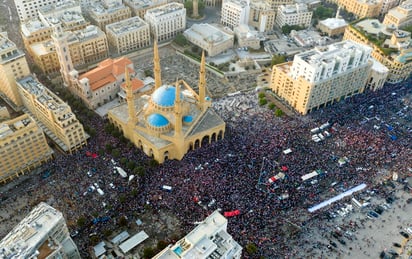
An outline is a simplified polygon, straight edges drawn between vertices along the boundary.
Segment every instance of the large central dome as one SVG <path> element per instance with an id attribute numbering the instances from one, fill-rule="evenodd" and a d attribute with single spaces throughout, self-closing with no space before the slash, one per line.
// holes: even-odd
<path id="1" fill-rule="evenodd" d="M 174 106 L 175 101 L 176 89 L 174 86 L 166 85 L 164 85 L 155 90 L 152 95 L 152 101 L 156 104 L 163 107 L 170 107 Z M 181 98 L 183 97 L 181 93 Z"/>

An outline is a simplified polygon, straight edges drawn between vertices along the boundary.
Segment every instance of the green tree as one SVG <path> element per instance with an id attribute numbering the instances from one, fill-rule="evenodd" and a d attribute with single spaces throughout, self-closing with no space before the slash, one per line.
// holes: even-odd
<path id="1" fill-rule="evenodd" d="M 146 258 L 150 258 L 154 257 L 156 253 L 155 253 L 154 249 L 150 247 L 146 247 L 145 249 L 144 247 L 143 253 L 143 257 Z"/>
<path id="2" fill-rule="evenodd" d="M 189 0 L 184 3 L 184 7 L 186 8 L 187 12 L 187 14 L 191 17 L 193 13 L 193 1 L 191 0 Z M 205 5 L 203 1 L 198 1 L 198 10 L 199 16 L 203 16 L 203 12 L 205 7 Z M 194 17 L 192 18 L 196 18 L 198 17 Z"/>
<path id="3" fill-rule="evenodd" d="M 265 93 L 261 92 L 258 94 L 259 99 L 261 99 L 265 97 L 266 96 Z"/>
<path id="4" fill-rule="evenodd" d="M 148 76 L 153 77 L 153 71 L 148 69 L 143 71 L 145 72 L 144 73 L 146 77 L 150 77 Z"/>
<path id="5" fill-rule="evenodd" d="M 337 12 L 332 8 L 325 7 L 323 6 L 318 6 L 313 12 L 313 18 L 315 18 L 321 20 L 328 18 L 331 18 L 335 16 L 335 12 Z"/>
<path id="6" fill-rule="evenodd" d="M 272 58 L 271 62 L 271 66 L 277 65 L 278 64 L 285 63 L 286 61 L 286 57 L 283 55 L 274 55 Z"/>
<path id="7" fill-rule="evenodd" d="M 99 237 L 97 235 L 93 235 L 95 236 L 90 237 L 90 244 L 93 246 L 97 245 L 98 241 L 99 243 Z"/>
<path id="8" fill-rule="evenodd" d="M 288 34 L 293 30 L 297 31 L 302 30 L 306 29 L 305 28 L 305 27 L 297 25 L 289 25 L 288 24 L 284 25 L 281 29 L 283 34 Z"/>
<path id="9" fill-rule="evenodd" d="M 271 111 L 272 110 L 275 108 L 275 104 L 273 103 L 269 103 L 268 107 Z"/>
<path id="10" fill-rule="evenodd" d="M 251 255 L 255 254 L 258 250 L 258 247 L 253 243 L 248 243 L 245 248 L 247 253 L 250 255 Z"/>
<path id="11" fill-rule="evenodd" d="M 84 226 L 85 226 L 86 222 L 86 218 L 85 217 L 81 217 L 77 220 L 77 224 L 80 228 Z"/>
<path id="12" fill-rule="evenodd" d="M 281 117 L 283 115 L 283 111 L 282 110 L 278 108 L 278 109 L 275 110 L 275 116 L 277 117 Z"/>
<path id="13" fill-rule="evenodd" d="M 124 157 L 120 159 L 120 162 L 122 165 L 126 165 L 128 161 L 128 159 Z"/>
<path id="14" fill-rule="evenodd" d="M 158 241 L 157 245 L 157 249 L 159 250 L 163 250 L 168 244 L 169 243 L 163 240 L 159 240 L 161 241 Z"/>
<path id="15" fill-rule="evenodd" d="M 113 149 L 111 153 L 114 158 L 116 158 L 120 157 L 120 153 L 119 149 Z"/>
<path id="16" fill-rule="evenodd" d="M 259 98 L 259 105 L 262 106 L 263 106 L 267 104 L 267 100 L 265 98 L 261 98 L 260 100 Z"/>
<path id="17" fill-rule="evenodd" d="M 108 229 L 106 229 L 103 233 L 105 237 L 109 237 L 113 232 L 112 230 Z"/>
<path id="18" fill-rule="evenodd" d="M 177 45 L 182 46 L 182 47 L 187 45 L 187 41 L 186 37 L 182 34 L 178 34 L 175 38 L 174 41 Z"/>
<path id="19" fill-rule="evenodd" d="M 118 225 L 122 227 L 127 226 L 128 222 L 125 216 L 121 216 L 119 219 L 118 224 L 120 224 Z"/>

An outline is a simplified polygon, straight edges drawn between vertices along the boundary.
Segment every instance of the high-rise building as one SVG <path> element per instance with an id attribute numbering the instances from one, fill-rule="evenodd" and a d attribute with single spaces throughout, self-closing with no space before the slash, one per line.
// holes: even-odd
<path id="1" fill-rule="evenodd" d="M 126 73 L 126 104 L 122 104 L 110 110 L 108 114 L 109 121 L 117 128 L 137 147 L 143 150 L 145 154 L 161 163 L 168 159 L 174 159 L 181 160 L 187 152 L 201 147 L 201 145 L 222 139 L 225 131 L 225 123 L 211 106 L 211 98 L 206 95 L 206 69 L 204 53 L 200 64 L 199 81 L 199 90 L 197 94 L 184 80 L 179 80 L 173 84 L 162 84 L 160 62 L 156 41 L 155 40 L 154 55 L 154 74 L 155 84 L 152 95 L 140 93 L 136 99 L 133 94 L 134 88 L 130 80 L 130 76 Z"/>
<path id="2" fill-rule="evenodd" d="M 168 1 L 166 0 L 153 0 L 155 1 L 149 0 L 124 0 L 124 4 L 128 6 L 131 10 L 133 16 L 138 16 L 143 19 L 145 14 L 147 10 L 161 6 L 168 3 Z"/>
<path id="3" fill-rule="evenodd" d="M 295 25 L 302 26 L 306 28 L 310 26 L 312 17 L 312 11 L 309 11 L 307 5 L 305 4 L 299 3 L 301 4 L 286 5 L 282 5 L 278 7 L 278 9 L 275 22 L 278 27 L 281 28 L 286 25 Z"/>
<path id="4" fill-rule="evenodd" d="M 276 10 L 272 8 L 268 2 L 263 0 L 251 0 L 249 6 L 250 10 L 249 12 L 249 16 L 248 25 L 255 27 L 260 32 L 265 32 L 270 31 L 274 29 L 275 22 Z"/>
<path id="5" fill-rule="evenodd" d="M 93 24 L 97 26 L 102 30 L 105 31 L 106 25 L 121 21 L 127 19 L 131 17 L 131 11 L 129 7 L 122 3 L 122 0 L 103 0 L 100 2 L 94 2 L 88 9 L 89 16 Z"/>
<path id="6" fill-rule="evenodd" d="M 411 25 L 412 23 L 412 0 L 407 0 L 402 3 L 398 6 L 394 8 L 389 10 L 387 14 L 385 16 L 383 22 L 383 24 L 388 25 L 392 24 L 397 27 L 395 28 L 400 28 Z"/>
<path id="7" fill-rule="evenodd" d="M 227 231 L 227 219 L 217 211 L 215 211 L 207 217 L 204 221 L 200 222 L 193 230 L 175 244 L 174 245 L 170 245 L 158 254 L 153 257 L 153 259 L 190 259 L 194 258 L 199 259 L 207 259 L 211 258 L 218 259 L 240 259 L 241 257 L 242 248 Z"/>
<path id="8" fill-rule="evenodd" d="M 123 20 L 119 22 L 113 23 L 106 26 L 106 33 L 108 41 L 116 50 L 117 54 L 123 54 L 128 53 L 135 50 L 149 46 L 151 44 L 150 33 L 150 29 L 148 24 L 141 18 L 136 16 L 128 19 Z"/>
<path id="9" fill-rule="evenodd" d="M 85 104 L 91 109 L 95 109 L 100 106 L 116 98 L 122 84 L 125 80 L 125 68 L 129 69 L 130 74 L 135 74 L 133 63 L 127 57 L 123 57 L 116 59 L 108 59 L 102 62 L 95 68 L 83 74 L 79 75 L 78 71 L 74 70 L 70 72 L 70 83 L 69 88 L 76 96 L 80 97 Z"/>
<path id="10" fill-rule="evenodd" d="M 14 0 L 15 5 L 17 10 L 17 13 L 21 22 L 34 18 L 38 18 L 38 11 L 40 7 L 45 7 L 53 4 L 57 4 L 65 2 L 67 0 Z"/>
<path id="11" fill-rule="evenodd" d="M 349 97 L 363 92 L 367 82 L 372 64 L 371 57 L 372 48 L 352 41 L 344 41 L 323 47 L 318 47 L 314 49 L 300 53 L 294 56 L 293 62 L 282 63 L 273 67 L 271 81 L 271 87 L 275 94 L 284 100 L 299 113 L 304 115 L 311 111 L 334 103 Z"/>
<path id="12" fill-rule="evenodd" d="M 338 4 L 339 6 L 344 8 L 349 12 L 353 13 L 356 17 L 360 18 L 371 17 L 378 17 L 381 12 L 382 6 L 382 0 L 338 0 Z"/>
<path id="13" fill-rule="evenodd" d="M 154 41 L 163 41 L 168 40 L 174 38 L 178 34 L 182 32 L 186 29 L 186 10 L 183 4 L 173 2 L 168 4 L 157 7 L 146 11 L 144 19 L 149 25 Z"/>
<path id="14" fill-rule="evenodd" d="M 42 128 L 46 135 L 56 143 L 59 148 L 65 152 L 71 153 L 87 144 L 86 142 L 88 137 L 83 128 L 83 125 L 78 120 L 68 104 L 63 101 L 40 82 L 32 76 L 28 76 L 18 81 L 19 90 L 25 107 L 25 111 L 31 115 Z"/>
<path id="15" fill-rule="evenodd" d="M 0 258 L 35 258 L 54 259 L 58 258 L 67 259 L 81 259 L 80 255 L 76 245 L 71 238 L 64 218 L 61 212 L 55 209 L 47 204 L 42 202 L 33 209 L 11 232 L 7 234 L 5 238 L 0 241 Z"/>
<path id="16" fill-rule="evenodd" d="M 0 163 L 0 182 L 5 182 L 28 172 L 50 159 L 53 153 L 52 149 L 48 146 L 45 135 L 41 129 L 33 119 L 28 115 L 26 114 L 7 121 L 0 122 L 0 154 L 1 158 Z"/>
<path id="17" fill-rule="evenodd" d="M 17 88 L 16 81 L 24 77 L 28 76 L 30 72 L 25 56 L 24 52 L 18 49 L 15 43 L 11 41 L 4 35 L 0 33 L 0 95 L 13 109 L 18 110 L 22 107 L 22 102 Z"/>
<path id="18" fill-rule="evenodd" d="M 375 59 L 381 63 L 389 69 L 389 73 L 387 79 L 387 83 L 398 83 L 407 79 L 410 75 L 412 71 L 412 58 L 411 33 L 407 32 L 408 31 L 397 30 L 395 26 L 382 24 L 376 19 L 366 19 L 350 25 L 345 28 L 344 39 L 352 40 L 359 43 L 367 45 L 373 48 L 372 55 Z"/>
<path id="19" fill-rule="evenodd" d="M 247 24 L 249 19 L 249 11 L 248 2 L 244 0 L 224 0 L 222 4 L 221 15 L 221 24 L 228 27 L 233 30 L 236 27 L 242 24 Z"/>

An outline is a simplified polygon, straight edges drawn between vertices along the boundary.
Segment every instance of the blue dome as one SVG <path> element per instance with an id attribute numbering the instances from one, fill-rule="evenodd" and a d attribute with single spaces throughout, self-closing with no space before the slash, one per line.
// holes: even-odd
<path id="1" fill-rule="evenodd" d="M 164 107 L 169 107 L 174 106 L 175 100 L 176 88 L 173 86 L 165 85 L 160 87 L 156 90 L 154 92 L 152 95 L 152 101 L 158 105 Z M 183 96 L 181 93 L 180 97 L 183 98 Z"/>
<path id="2" fill-rule="evenodd" d="M 157 127 L 163 127 L 168 125 L 169 123 L 169 122 L 164 116 L 160 114 L 155 113 L 150 115 L 147 118 L 148 123 L 152 126 Z"/>
<path id="3" fill-rule="evenodd" d="M 192 116 L 188 115 L 187 116 L 183 116 L 183 122 L 187 123 L 191 123 L 193 120 Z"/>

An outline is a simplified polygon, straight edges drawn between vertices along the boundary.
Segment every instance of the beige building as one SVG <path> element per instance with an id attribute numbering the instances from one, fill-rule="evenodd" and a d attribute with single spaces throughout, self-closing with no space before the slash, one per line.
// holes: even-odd
<path id="1" fill-rule="evenodd" d="M 168 3 L 168 1 L 166 0 L 154 0 L 156 1 L 148 0 L 124 0 L 124 4 L 128 6 L 131 10 L 133 16 L 139 16 L 140 18 L 144 18 L 144 16 L 147 10 L 161 6 Z"/>
<path id="2" fill-rule="evenodd" d="M 275 23 L 276 10 L 271 8 L 270 4 L 266 1 L 262 0 L 252 0 L 249 4 L 249 14 L 248 25 L 251 26 L 255 27 L 259 32 L 265 32 L 273 30 Z"/>
<path id="3" fill-rule="evenodd" d="M 409 32 L 398 30 L 392 25 L 387 26 L 382 24 L 377 20 L 373 19 L 367 19 L 354 24 L 349 25 L 345 30 L 344 39 L 352 40 L 362 44 L 368 45 L 373 48 L 372 56 L 390 70 L 387 79 L 387 83 L 398 83 L 407 79 L 412 71 L 412 57 L 411 36 Z M 367 38 L 377 39 L 379 35 L 380 41 L 371 41 Z"/>
<path id="4" fill-rule="evenodd" d="M 0 106 L 0 122 L 2 122 L 2 121 L 10 119 L 10 114 L 7 108 L 8 107 L 2 106 Z"/>
<path id="5" fill-rule="evenodd" d="M 143 19 L 149 24 L 150 28 L 154 41 L 163 41 L 167 40 L 172 39 L 178 34 L 182 32 L 186 29 L 186 10 L 183 4 L 174 2 L 154 8 L 147 11 Z"/>
<path id="6" fill-rule="evenodd" d="M 32 44 L 39 42 L 45 41 L 51 39 L 52 28 L 37 18 L 33 18 L 25 22 L 20 23 L 20 31 L 23 41 L 24 45 L 26 49 L 29 49 Z"/>
<path id="7" fill-rule="evenodd" d="M 91 20 L 93 24 L 97 26 L 104 31 L 106 27 L 106 25 L 121 21 L 122 20 L 127 19 L 131 17 L 131 12 L 130 8 L 123 4 L 121 0 L 103 0 L 100 2 L 94 2 L 88 9 L 88 13 Z"/>
<path id="8" fill-rule="evenodd" d="M 150 33 L 150 29 L 148 24 L 141 18 L 136 16 L 116 23 L 110 24 L 106 26 L 106 33 L 108 42 L 116 49 L 117 54 L 123 54 L 128 53 L 135 50 L 149 46 L 151 44 Z"/>
<path id="9" fill-rule="evenodd" d="M 62 213 L 42 201 L 17 225 L 0 242 L 1 251 L 0 252 L 0 258 L 31 258 L 54 259 L 60 258 L 63 259 L 81 259 L 80 255 L 76 245 L 71 238 L 64 218 Z"/>
<path id="10" fill-rule="evenodd" d="M 392 24 L 398 28 L 400 28 L 411 25 L 412 23 L 412 0 L 407 0 L 402 3 L 398 6 L 388 11 L 383 21 L 383 24 L 388 25 Z"/>
<path id="11" fill-rule="evenodd" d="M 117 97 L 117 95 L 120 90 L 120 85 L 125 81 L 125 68 L 129 69 L 130 74 L 135 74 L 133 63 L 127 57 L 123 57 L 116 59 L 108 59 L 102 62 L 95 68 L 79 76 L 79 71 L 73 70 L 70 72 L 71 80 L 69 89 L 76 95 L 81 98 L 84 103 L 91 109 L 95 109 Z"/>
<path id="12" fill-rule="evenodd" d="M 234 28 L 234 33 L 236 37 L 237 41 L 239 47 L 246 47 L 254 49 L 258 49 L 262 46 L 260 46 L 260 42 L 264 39 L 260 37 L 258 32 L 251 27 L 252 26 L 244 25 L 244 24 Z"/>
<path id="13" fill-rule="evenodd" d="M 282 5 L 290 5 L 296 3 L 292 0 L 266 0 L 266 1 L 273 10 L 278 10 L 278 7 Z"/>
<path id="14" fill-rule="evenodd" d="M 194 24 L 188 29 L 183 34 L 186 38 L 189 41 L 193 44 L 198 46 L 207 52 L 207 56 L 214 56 L 223 52 L 229 49 L 233 48 L 234 40 L 234 34 L 230 30 L 226 30 L 224 27 L 213 24 L 202 23 L 204 24 Z"/>
<path id="15" fill-rule="evenodd" d="M 129 78 L 126 74 L 127 98 L 126 96 L 127 104 L 122 104 L 110 110 L 108 114 L 109 121 L 117 127 L 124 135 L 128 139 L 137 147 L 143 150 L 144 153 L 161 163 L 168 159 L 174 159 L 181 160 L 188 151 L 199 148 L 203 145 L 212 141 L 216 141 L 224 137 L 225 129 L 225 123 L 213 109 L 211 106 L 211 99 L 206 94 L 205 58 L 203 54 L 200 66 L 199 92 L 197 94 L 184 80 L 179 80 L 172 84 L 162 84 L 160 63 L 157 46 L 157 42 L 155 40 L 154 55 L 154 64 L 155 86 L 154 92 L 150 95 L 142 94 L 135 98 L 133 95 L 133 90 Z"/>
<path id="16" fill-rule="evenodd" d="M 278 27 L 281 28 L 286 25 L 295 25 L 302 26 L 306 28 L 310 26 L 312 17 L 312 11 L 309 11 L 306 4 L 295 4 L 291 5 L 282 5 L 278 7 L 278 9 L 275 22 Z"/>
<path id="17" fill-rule="evenodd" d="M 318 29 L 322 32 L 326 34 L 331 37 L 332 36 L 337 36 L 343 34 L 344 34 L 347 24 L 345 20 L 344 19 L 336 18 L 328 18 L 326 19 L 318 22 Z"/>
<path id="18" fill-rule="evenodd" d="M 370 56 L 372 50 L 370 47 L 350 41 L 342 41 L 344 42 L 335 43 L 325 47 L 318 47 L 314 49 L 300 53 L 294 56 L 294 61 L 275 65 L 272 70 L 271 87 L 276 95 L 283 99 L 300 114 L 304 115 L 314 110 L 334 103 L 344 99 L 363 92 L 366 86 L 372 64 Z"/>
<path id="19" fill-rule="evenodd" d="M 221 24 L 228 27 L 233 30 L 236 27 L 242 24 L 247 24 L 249 19 L 248 9 L 248 5 L 247 1 L 243 0 L 224 0 L 222 4 L 221 15 Z"/>
<path id="20" fill-rule="evenodd" d="M 44 41 L 30 44 L 27 50 L 36 65 L 41 69 L 43 73 L 55 73 L 60 71 L 62 62 L 66 62 L 64 58 L 60 63 L 58 56 L 58 48 L 56 48 L 56 42 L 63 47 L 59 49 L 66 48 L 69 52 L 72 66 L 71 68 L 83 69 L 88 66 L 95 64 L 107 58 L 109 49 L 106 34 L 97 27 L 93 25 L 89 25 L 85 29 L 72 32 L 63 32 L 61 38 L 54 38 Z"/>
<path id="21" fill-rule="evenodd" d="M 46 135 L 56 143 L 61 150 L 71 153 L 76 150 L 87 144 L 88 135 L 84 132 L 83 125 L 78 120 L 68 104 L 63 101 L 40 82 L 32 76 L 28 76 L 18 81 L 19 90 L 26 110 L 37 122 L 42 128 Z"/>
<path id="22" fill-rule="evenodd" d="M 382 0 L 382 3 L 380 12 L 379 16 L 381 17 L 385 16 L 388 12 L 390 10 L 393 8 L 394 8 L 399 5 L 400 1 L 401 0 Z"/>
<path id="23" fill-rule="evenodd" d="M 211 258 L 222 259 L 241 259 L 242 248 L 227 231 L 228 220 L 216 210 L 200 223 L 189 233 L 175 244 L 167 247 L 152 259 L 207 259 Z"/>
<path id="24" fill-rule="evenodd" d="M 30 74 L 30 72 L 25 56 L 24 52 L 18 49 L 15 43 L 11 41 L 4 35 L 0 33 L 0 94 L 1 98 L 5 100 L 13 109 L 18 110 L 22 107 L 23 104 L 18 92 L 16 81 Z"/>
<path id="25" fill-rule="evenodd" d="M 342 7 L 349 12 L 353 13 L 354 14 L 359 18 L 372 17 L 378 17 L 381 11 L 382 7 L 382 0 L 338 0 L 338 5 Z"/>
<path id="26" fill-rule="evenodd" d="M 26 114 L 7 121 L 0 122 L 0 182 L 4 183 L 32 170 L 51 158 L 53 153 L 52 149 L 48 146 L 45 135 L 41 129 L 29 115 Z"/>

